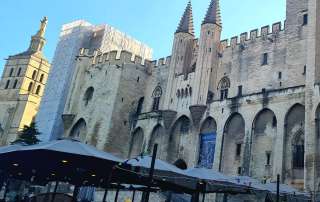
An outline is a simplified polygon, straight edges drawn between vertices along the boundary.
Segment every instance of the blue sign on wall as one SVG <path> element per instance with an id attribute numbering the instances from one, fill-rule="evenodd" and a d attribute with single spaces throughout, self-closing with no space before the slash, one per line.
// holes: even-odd
<path id="1" fill-rule="evenodd" d="M 199 157 L 199 161 L 198 166 L 206 168 L 211 169 L 213 165 L 214 159 L 215 148 L 216 142 L 216 133 L 207 133 L 205 134 L 200 134 L 200 148 Z"/>

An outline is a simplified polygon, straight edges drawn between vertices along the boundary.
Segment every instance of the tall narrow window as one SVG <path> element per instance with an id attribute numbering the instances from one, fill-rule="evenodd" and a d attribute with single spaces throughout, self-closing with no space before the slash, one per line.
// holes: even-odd
<path id="1" fill-rule="evenodd" d="M 223 77 L 220 81 L 218 85 L 218 89 L 220 90 L 220 99 L 223 100 L 228 98 L 228 90 L 230 87 L 230 81 L 228 77 Z"/>
<path id="2" fill-rule="evenodd" d="M 35 70 L 34 70 L 32 75 L 32 79 L 35 80 L 36 78 L 37 71 Z"/>
<path id="3" fill-rule="evenodd" d="M 93 87 L 89 87 L 86 91 L 84 95 L 83 99 L 85 103 L 85 106 L 87 106 L 90 101 L 93 97 L 94 89 Z"/>
<path id="4" fill-rule="evenodd" d="M 243 86 L 241 85 L 239 86 L 238 87 L 238 96 L 242 96 L 242 92 Z"/>
<path id="5" fill-rule="evenodd" d="M 306 72 L 307 66 L 305 65 L 304 64 L 303 73 L 301 74 L 306 75 Z"/>
<path id="6" fill-rule="evenodd" d="M 5 89 L 8 89 L 10 84 L 10 80 L 9 80 L 6 82 Z"/>
<path id="7" fill-rule="evenodd" d="M 28 87 L 28 91 L 31 92 L 33 84 L 33 82 L 30 82 Z"/>
<path id="8" fill-rule="evenodd" d="M 161 95 L 162 97 L 162 89 L 160 85 L 158 85 L 154 90 L 152 95 L 153 101 L 152 107 L 152 111 L 157 111 L 159 110 Z"/>
<path id="9" fill-rule="evenodd" d="M 266 165 L 270 165 L 271 163 L 271 152 L 266 152 Z"/>
<path id="10" fill-rule="evenodd" d="M 19 68 L 17 73 L 17 77 L 19 77 L 21 73 L 21 68 Z"/>
<path id="11" fill-rule="evenodd" d="M 141 97 L 138 102 L 137 111 L 136 109 L 136 114 L 141 114 L 143 108 L 144 98 L 145 97 Z"/>
<path id="12" fill-rule="evenodd" d="M 42 83 L 44 79 L 44 74 L 41 74 L 40 79 L 41 84 Z"/>
<path id="13" fill-rule="evenodd" d="M 236 156 L 239 157 L 240 157 L 241 153 L 241 149 L 242 145 L 241 144 L 237 144 L 236 147 Z"/>
<path id="14" fill-rule="evenodd" d="M 300 134 L 296 135 L 296 137 L 293 144 L 293 168 L 298 169 L 303 169 L 304 167 L 304 152 L 305 154 L 304 145 L 304 139 L 303 135 L 305 135 L 301 132 Z"/>
<path id="15" fill-rule="evenodd" d="M 14 69 L 12 67 L 10 70 L 9 76 L 11 77 L 13 74 Z"/>
<path id="16" fill-rule="evenodd" d="M 18 80 L 15 80 L 14 83 L 13 88 L 15 89 L 17 86 Z"/>
<path id="17" fill-rule="evenodd" d="M 308 24 L 308 14 L 304 14 L 303 17 L 303 26 Z"/>
<path id="18" fill-rule="evenodd" d="M 36 94 L 39 95 L 40 93 L 41 87 L 42 86 L 38 85 L 36 90 Z"/>
<path id="19" fill-rule="evenodd" d="M 262 57 L 262 64 L 260 65 L 264 66 L 262 65 L 267 65 L 268 63 L 268 53 L 264 53 Z"/>
<path id="20" fill-rule="evenodd" d="M 282 72 L 278 72 L 278 79 L 282 79 Z"/>

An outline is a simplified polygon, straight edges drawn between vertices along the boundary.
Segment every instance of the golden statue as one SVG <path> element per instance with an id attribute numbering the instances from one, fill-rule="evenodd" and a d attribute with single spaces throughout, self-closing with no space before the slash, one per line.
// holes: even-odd
<path id="1" fill-rule="evenodd" d="M 44 36 L 46 30 L 48 19 L 49 18 L 45 17 L 41 20 L 41 23 L 40 28 L 37 34 L 37 36 L 41 37 L 45 37 Z"/>

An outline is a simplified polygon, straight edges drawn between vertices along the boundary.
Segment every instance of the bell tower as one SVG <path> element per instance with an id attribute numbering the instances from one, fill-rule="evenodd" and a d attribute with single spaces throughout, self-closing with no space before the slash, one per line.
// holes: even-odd
<path id="1" fill-rule="evenodd" d="M 28 126 L 35 120 L 47 80 L 50 68 L 50 64 L 44 56 L 42 51 L 46 41 L 44 38 L 48 20 L 45 16 L 40 24 L 40 27 L 37 33 L 31 37 L 31 41 L 28 49 L 24 52 L 8 57 L 6 64 L 4 68 L 0 83 L 0 145 L 4 145 L 9 144 L 16 139 L 18 132 L 23 129 L 24 126 Z"/>

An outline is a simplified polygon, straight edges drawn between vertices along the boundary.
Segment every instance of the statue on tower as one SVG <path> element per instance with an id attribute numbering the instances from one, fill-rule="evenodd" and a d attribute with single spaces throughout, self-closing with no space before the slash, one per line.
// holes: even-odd
<path id="1" fill-rule="evenodd" d="M 44 37 L 45 32 L 46 30 L 48 19 L 46 16 L 41 20 L 41 23 L 40 28 L 37 34 L 38 36 L 43 37 Z"/>

